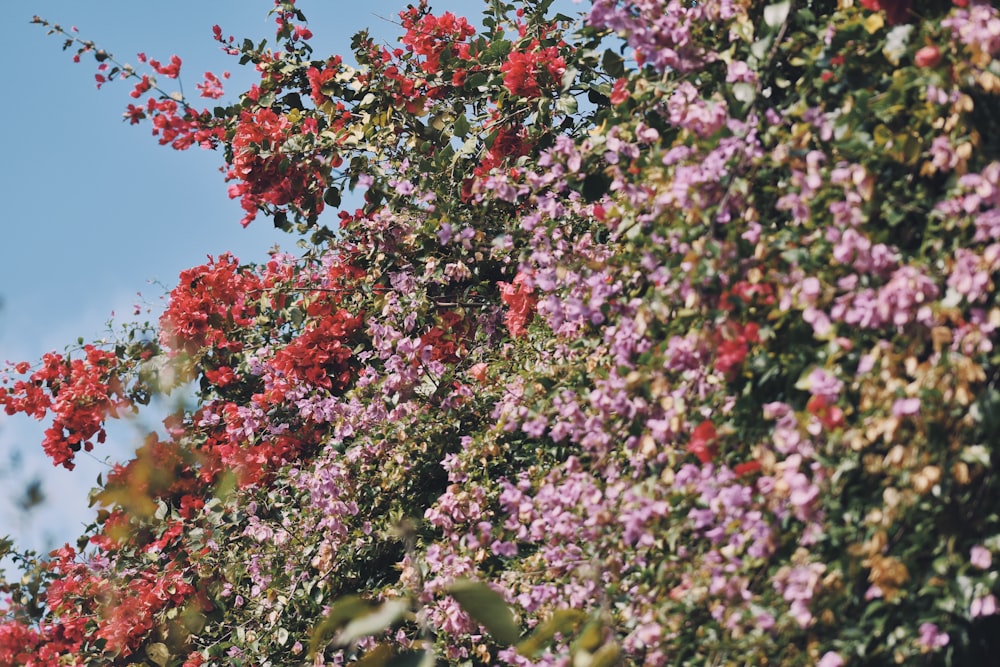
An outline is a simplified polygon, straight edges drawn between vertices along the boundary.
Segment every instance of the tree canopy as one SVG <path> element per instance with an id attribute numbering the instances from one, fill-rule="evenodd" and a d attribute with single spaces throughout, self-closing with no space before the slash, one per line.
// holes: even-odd
<path id="1" fill-rule="evenodd" d="M 74 347 L 8 368 L 0 406 L 48 422 L 43 448 L 55 464 L 71 468 L 79 451 L 101 447 L 107 421 L 143 409 L 160 393 L 194 395 L 94 489 L 95 520 L 78 542 L 43 556 L 0 545 L 24 570 L 0 602 L 0 665 L 575 665 L 980 665 L 998 649 L 1000 365 L 995 277 L 1000 267 L 1000 14 L 988 1 L 884 0 L 593 0 L 580 17 L 552 13 L 550 0 L 488 1 L 478 21 L 437 12 L 425 1 L 402 10 L 397 47 L 357 34 L 351 58 L 313 53 L 311 28 L 294 0 L 275 0 L 273 40 L 235 39 L 216 26 L 215 40 L 260 79 L 226 105 L 223 77 L 207 72 L 190 99 L 173 89 L 184 65 L 178 56 L 131 65 L 75 33 L 37 17 L 77 60 L 95 60 L 97 85 L 125 84 L 134 100 L 124 116 L 176 150 L 197 146 L 221 152 L 229 196 L 242 202 L 245 224 L 273 224 L 298 238 L 297 250 L 252 266 L 224 254 L 181 274 L 157 323 L 129 326 L 118 341 Z"/>

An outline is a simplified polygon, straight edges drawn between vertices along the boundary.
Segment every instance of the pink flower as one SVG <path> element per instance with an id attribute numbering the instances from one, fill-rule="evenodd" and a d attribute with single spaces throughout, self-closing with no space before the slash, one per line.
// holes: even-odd
<path id="1" fill-rule="evenodd" d="M 973 600 L 970 610 L 970 614 L 972 618 L 995 615 L 998 611 L 997 599 L 991 594 L 984 597 L 979 597 Z"/>
<path id="2" fill-rule="evenodd" d="M 469 369 L 469 374 L 479 382 L 484 383 L 486 382 L 488 375 L 488 367 L 486 363 L 480 362 L 472 365 Z"/>
<path id="3" fill-rule="evenodd" d="M 950 638 L 947 633 L 940 631 L 937 625 L 930 623 L 922 623 L 919 627 L 920 636 L 918 641 L 921 646 L 928 649 L 934 649 L 944 647 L 950 642 Z"/>
<path id="4" fill-rule="evenodd" d="M 920 399 L 911 397 L 906 399 L 897 399 L 893 405 L 892 411 L 895 416 L 910 416 L 919 414 L 920 410 Z"/>
<path id="5" fill-rule="evenodd" d="M 817 663 L 816 667 L 841 667 L 845 664 L 843 659 L 839 654 L 832 651 L 827 651 L 820 659 Z"/>
<path id="6" fill-rule="evenodd" d="M 992 561 L 992 556 L 990 551 L 986 548 L 980 545 L 977 545 L 972 547 L 970 555 L 970 562 L 974 567 L 985 570 L 991 567 Z"/>

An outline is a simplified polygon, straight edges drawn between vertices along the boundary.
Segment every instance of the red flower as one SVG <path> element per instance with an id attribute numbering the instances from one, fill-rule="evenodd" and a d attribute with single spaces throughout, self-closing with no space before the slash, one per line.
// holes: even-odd
<path id="1" fill-rule="evenodd" d="M 505 321 L 512 336 L 517 337 L 526 335 L 526 326 L 533 318 L 538 299 L 533 294 L 534 289 L 523 285 L 527 279 L 523 273 L 518 273 L 512 283 L 498 282 L 501 292 L 501 299 L 509 308 Z"/>
<path id="2" fill-rule="evenodd" d="M 307 71 L 307 76 L 310 86 L 310 94 L 314 102 L 318 106 L 322 106 L 325 102 L 330 101 L 330 97 L 324 92 L 324 87 L 340 73 L 342 60 L 338 55 L 327 61 L 326 66 L 321 70 L 315 67 L 310 67 Z"/>
<path id="3" fill-rule="evenodd" d="M 912 15 L 912 0 L 861 0 L 861 5 L 867 9 L 874 11 L 885 11 L 887 20 L 890 25 L 896 25 L 909 22 Z"/>
<path id="4" fill-rule="evenodd" d="M 558 53 L 558 49 L 553 46 L 540 50 L 538 40 L 533 40 L 526 51 L 512 52 L 505 63 L 500 67 L 504 75 L 504 85 L 512 95 L 528 98 L 540 97 L 542 85 L 551 86 L 560 83 L 562 75 L 566 68 L 565 60 Z M 543 74 L 547 75 L 547 80 L 538 78 Z"/>
<path id="5" fill-rule="evenodd" d="M 625 78 L 620 78 L 615 81 L 611 91 L 610 100 L 612 104 L 616 105 L 620 104 L 629 98 L 630 94 L 627 88 L 628 80 Z"/>
<path id="6" fill-rule="evenodd" d="M 929 68 L 934 67 L 941 61 L 941 53 L 938 47 L 932 45 L 923 47 L 917 51 L 914 57 L 914 62 L 916 66 L 923 68 Z"/>
<path id="7" fill-rule="evenodd" d="M 420 341 L 421 348 L 429 348 L 428 352 L 430 359 L 443 361 L 447 363 L 455 363 L 465 351 L 465 341 L 470 338 L 471 328 L 462 316 L 452 311 L 446 311 L 440 315 L 441 324 L 433 327 L 425 334 L 421 336 Z"/>
<path id="8" fill-rule="evenodd" d="M 422 70 L 430 74 L 436 74 L 441 71 L 440 59 L 447 49 L 465 60 L 469 57 L 469 46 L 465 41 L 475 34 L 475 30 L 464 17 L 457 17 L 450 12 L 446 12 L 439 17 L 429 14 L 420 15 L 420 10 L 414 6 L 400 14 L 402 25 L 408 30 L 400 40 L 416 55 L 426 59 L 419 63 Z"/>
<path id="9" fill-rule="evenodd" d="M 286 154 L 280 150 L 290 136 L 296 135 L 318 134 L 316 120 L 309 118 L 294 126 L 285 115 L 279 115 L 269 108 L 262 108 L 253 113 L 247 110 L 242 112 L 231 143 L 233 156 L 231 169 L 227 172 L 227 180 L 237 179 L 242 182 L 230 185 L 229 198 L 241 198 L 241 205 L 248 214 L 241 223 L 246 227 L 255 217 L 258 209 L 270 206 L 277 207 L 291 205 L 299 209 L 318 214 L 324 209 L 323 194 L 330 167 L 338 167 L 342 158 L 335 154 L 304 153 Z"/>
<path id="10" fill-rule="evenodd" d="M 240 344 L 230 340 L 236 329 L 250 325 L 256 316 L 259 305 L 254 297 L 260 294 L 261 286 L 259 278 L 247 269 L 240 267 L 237 258 L 225 253 L 216 260 L 209 256 L 209 263 L 181 272 L 179 285 L 171 292 L 169 305 L 160 319 L 160 342 L 175 356 L 181 352 L 193 355 L 207 347 L 218 349 L 236 349 Z"/>
<path id="11" fill-rule="evenodd" d="M 717 336 L 717 351 L 715 368 L 729 380 L 735 379 L 740 368 L 748 355 L 750 344 L 759 342 L 759 326 L 754 321 L 742 326 L 730 321 Z"/>
<path id="12" fill-rule="evenodd" d="M 807 403 L 806 410 L 818 419 L 823 426 L 828 429 L 834 429 L 844 425 L 844 413 L 837 405 L 830 406 L 822 395 L 813 395 Z"/>
<path id="13" fill-rule="evenodd" d="M 188 656 L 182 667 L 199 667 L 204 664 L 204 659 L 199 652 L 191 652 Z"/>
<path id="14" fill-rule="evenodd" d="M 138 98 L 142 95 L 150 90 L 152 86 L 152 83 L 148 75 L 143 75 L 140 81 L 130 93 L 130 96 L 134 98 Z"/>
<path id="15" fill-rule="evenodd" d="M 172 55 L 170 59 L 170 63 L 166 65 L 161 64 L 159 61 L 152 59 L 149 60 L 149 64 L 156 72 L 169 78 L 176 78 L 179 76 L 179 72 L 182 62 L 180 58 L 176 55 Z"/>
<path id="16" fill-rule="evenodd" d="M 276 353 L 269 366 L 275 371 L 274 387 L 265 398 L 274 404 L 283 399 L 283 394 L 293 382 L 324 388 L 331 391 L 344 391 L 354 377 L 351 362 L 353 355 L 351 347 L 347 344 L 362 324 L 362 318 L 344 309 L 340 309 L 326 315 L 311 328 L 305 331 Z"/>
<path id="17" fill-rule="evenodd" d="M 207 369 L 204 374 L 207 380 L 218 387 L 224 387 L 230 384 L 236 380 L 236 376 L 231 368 L 227 366 L 223 366 L 217 369 Z"/>
<path id="18" fill-rule="evenodd" d="M 30 375 L 28 379 L 18 381 L 9 389 L 0 387 L 0 405 L 8 415 L 22 413 L 42 420 L 50 411 L 54 415 L 42 444 L 44 450 L 56 464 L 73 470 L 75 453 L 83 449 L 91 452 L 95 442 L 103 443 L 106 437 L 104 423 L 108 417 L 117 417 L 120 410 L 131 406 L 118 375 L 118 362 L 114 354 L 88 345 L 84 347 L 84 358 L 69 359 L 54 353 L 44 354 L 41 368 Z M 22 362 L 14 368 L 28 370 Z"/>
<path id="19" fill-rule="evenodd" d="M 210 72 L 205 72 L 205 81 L 201 83 L 195 84 L 200 92 L 201 97 L 212 99 L 218 99 L 224 95 L 223 87 L 220 79 Z M 223 77 L 228 79 L 228 73 L 224 73 Z"/>
<path id="20" fill-rule="evenodd" d="M 737 476 L 742 476 L 752 474 L 760 470 L 762 465 L 756 461 L 750 461 L 738 464 L 732 469 Z"/>
<path id="21" fill-rule="evenodd" d="M 705 419 L 692 432 L 691 439 L 687 446 L 687 451 L 695 456 L 704 464 L 710 463 L 718 453 L 718 448 L 716 443 L 717 433 L 713 423 Z"/>

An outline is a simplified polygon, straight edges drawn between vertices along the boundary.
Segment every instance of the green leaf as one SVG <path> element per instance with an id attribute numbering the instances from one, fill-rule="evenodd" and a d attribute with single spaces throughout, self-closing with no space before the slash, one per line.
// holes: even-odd
<path id="1" fill-rule="evenodd" d="M 363 657 L 353 664 L 357 667 L 386 667 L 392 659 L 396 657 L 393 647 L 388 644 L 380 643 L 367 652 Z"/>
<path id="2" fill-rule="evenodd" d="M 324 202 L 333 208 L 337 208 L 341 205 L 342 199 L 341 193 L 339 189 L 334 187 L 329 187 L 324 194 Z"/>
<path id="3" fill-rule="evenodd" d="M 735 82 L 732 87 L 732 92 L 735 99 L 744 104 L 748 105 L 752 103 L 756 95 L 756 88 L 754 85 L 747 82 Z"/>
<path id="4" fill-rule="evenodd" d="M 499 62 L 505 60 L 511 51 L 512 45 L 510 41 L 503 39 L 496 39 L 489 44 L 481 59 L 482 63 Z"/>
<path id="5" fill-rule="evenodd" d="M 310 639 L 309 654 L 313 655 L 330 640 L 339 628 L 352 619 L 367 612 L 371 607 L 370 603 L 355 595 L 339 598 L 331 605 L 328 613 L 313 629 Z"/>
<path id="6" fill-rule="evenodd" d="M 561 81 L 561 90 L 565 91 L 571 87 L 575 83 L 579 73 L 578 69 L 571 67 L 567 67 L 563 74 Z"/>
<path id="7" fill-rule="evenodd" d="M 612 667 L 619 664 L 620 652 L 620 648 L 616 642 L 611 642 L 604 645 L 594 653 L 589 662 L 587 667 Z"/>
<path id="8" fill-rule="evenodd" d="M 583 183 L 582 192 L 587 202 L 594 202 L 600 199 L 606 194 L 611 184 L 611 178 L 603 172 L 597 172 L 586 176 Z"/>
<path id="9" fill-rule="evenodd" d="M 601 62 L 603 68 L 609 75 L 617 79 L 625 76 L 624 62 L 624 58 L 610 49 L 606 49 L 603 54 Z"/>
<path id="10" fill-rule="evenodd" d="M 395 656 L 385 663 L 385 667 L 434 667 L 436 660 L 434 651 L 406 651 Z"/>
<path id="11" fill-rule="evenodd" d="M 452 584 L 447 592 L 456 599 L 464 611 L 485 628 L 492 637 L 502 644 L 513 644 L 519 639 L 520 633 L 514 621 L 513 613 L 501 596 L 484 583 L 461 578 Z"/>
<path id="12" fill-rule="evenodd" d="M 273 215 L 273 224 L 275 228 L 286 232 L 291 231 L 292 227 L 288 220 L 287 212 L 279 211 Z"/>
<path id="13" fill-rule="evenodd" d="M 347 645 L 361 638 L 379 633 L 387 629 L 402 618 L 408 609 L 408 604 L 402 600 L 390 600 L 385 602 L 375 610 L 353 619 L 338 633 L 335 642 L 340 645 Z"/>
<path id="14" fill-rule="evenodd" d="M 465 87 L 471 89 L 478 89 L 485 86 L 489 81 L 489 75 L 485 72 L 474 72 L 468 76 L 465 82 Z"/>
<path id="15" fill-rule="evenodd" d="M 574 633 L 579 626 L 586 618 L 586 613 L 576 609 L 558 609 L 550 617 L 538 625 L 529 637 L 518 644 L 517 649 L 518 653 L 526 657 L 531 658 L 539 652 L 553 639 L 556 634 L 567 635 Z"/>
<path id="16" fill-rule="evenodd" d="M 454 120 L 453 131 L 454 135 L 460 138 L 465 138 L 471 128 L 469 121 L 463 113 Z"/>
<path id="17" fill-rule="evenodd" d="M 783 0 L 783 1 L 772 4 L 764 8 L 764 20 L 766 25 L 772 28 L 778 28 L 784 23 L 789 13 L 791 5 L 790 0 Z"/>
<path id="18" fill-rule="evenodd" d="M 605 628 L 599 619 L 592 619 L 586 625 L 572 644 L 571 649 L 574 653 L 581 652 L 591 653 L 600 647 L 604 641 L 605 633 Z"/>
<path id="19" fill-rule="evenodd" d="M 769 36 L 758 40 L 753 43 L 750 48 L 752 54 L 758 62 L 763 62 L 767 56 L 769 50 L 773 41 L 773 39 Z"/>
<path id="20" fill-rule="evenodd" d="M 559 111 L 566 115 L 571 115 L 577 113 L 578 109 L 577 101 L 575 97 L 568 94 L 566 94 L 559 97 L 556 105 Z"/>

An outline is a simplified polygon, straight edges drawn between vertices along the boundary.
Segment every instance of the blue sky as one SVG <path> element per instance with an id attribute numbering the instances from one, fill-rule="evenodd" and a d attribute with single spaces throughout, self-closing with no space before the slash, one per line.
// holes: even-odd
<path id="1" fill-rule="evenodd" d="M 96 90 L 92 58 L 75 65 L 57 37 L 30 23 L 33 14 L 79 30 L 82 37 L 93 40 L 123 61 L 135 64 L 138 51 L 163 61 L 177 53 L 184 61 L 181 80 L 192 99 L 203 72 L 233 72 L 226 99 L 232 99 L 251 78 L 211 38 L 213 24 L 238 38 L 273 38 L 270 0 L 174 0 L 168 4 L 130 1 L 31 0 L 8 7 L 0 24 L 0 43 L 6 45 L 8 64 L 0 70 L 0 81 L 6 102 L 0 106 L 0 125 L 7 132 L 0 167 L 0 299 L 0 360 L 35 360 L 50 349 L 60 351 L 79 337 L 92 341 L 105 335 L 113 311 L 118 322 L 130 320 L 136 303 L 155 319 L 161 298 L 183 269 L 203 263 L 207 255 L 231 251 L 243 261 L 263 260 L 275 243 L 293 251 L 295 238 L 274 230 L 265 217 L 243 230 L 239 203 L 229 200 L 220 172 L 221 155 L 195 148 L 182 153 L 158 145 L 146 125 L 131 126 L 121 120 L 131 87 L 119 82 Z M 9 471 L 0 481 L 0 535 L 14 535 L 22 545 L 44 550 L 74 539 L 92 515 L 85 498 L 107 461 L 125 459 L 149 423 L 119 424 L 108 442 L 71 472 L 54 468 L 40 453 L 41 427 L 27 419 L 0 415 L 0 471 Z M 392 24 L 406 0 L 298 0 L 310 21 L 317 55 L 348 54 L 351 35 L 365 27 L 382 39 L 393 43 L 399 28 Z M 38 474 L 48 498 L 45 505 L 24 518 L 14 511 L 10 496 Z M 478 21 L 483 4 L 474 0 L 431 0 L 436 12 L 450 10 Z M 582 9 L 571 0 L 555 3 L 566 14 Z M 11 455 L 23 459 L 15 474 L 9 475 Z"/>

